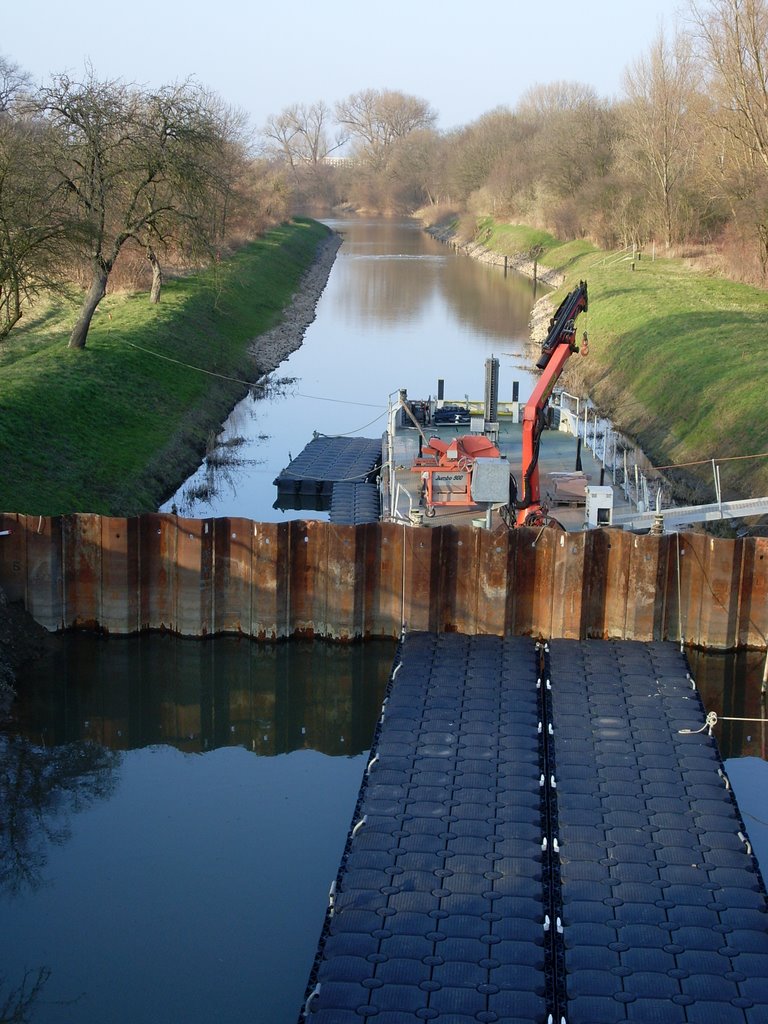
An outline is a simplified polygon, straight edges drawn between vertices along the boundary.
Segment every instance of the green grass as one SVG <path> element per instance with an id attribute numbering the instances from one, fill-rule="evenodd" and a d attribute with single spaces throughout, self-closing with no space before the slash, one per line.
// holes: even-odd
<path id="1" fill-rule="evenodd" d="M 628 433 L 635 437 L 657 465 L 730 458 L 768 452 L 768 418 L 763 411 L 768 377 L 762 352 L 768 332 L 768 296 L 765 291 L 698 273 L 681 260 L 636 260 L 634 272 L 629 261 L 609 262 L 602 253 L 591 252 L 561 265 L 570 288 L 583 277 L 589 284 L 590 309 L 586 317 L 590 338 L 590 358 L 585 363 L 585 379 L 592 395 Z M 768 459 L 734 461 L 722 467 L 723 482 L 734 493 L 768 494 Z M 707 466 L 695 471 L 709 484 L 712 470 Z"/>
<path id="2" fill-rule="evenodd" d="M 328 230 L 309 220 L 299 220 L 274 230 L 207 272 L 167 282 L 160 304 L 151 306 L 145 293 L 107 296 L 96 312 L 85 350 L 68 350 L 66 342 L 78 308 L 60 299 L 41 306 L 0 348 L 0 463 L 6 468 L 0 479 L 0 508 L 7 511 L 49 515 L 75 511 L 128 514 L 154 509 L 197 463 L 207 437 L 245 391 L 245 387 L 184 367 L 183 363 L 251 381 L 259 375 L 247 351 L 250 340 L 276 323 Z"/>
<path id="3" fill-rule="evenodd" d="M 477 240 L 487 247 L 504 255 L 513 255 L 523 252 L 527 252 L 535 246 L 541 246 L 545 253 L 550 249 L 559 245 L 558 240 L 546 232 L 523 225 L 501 223 L 495 221 L 491 218 L 481 218 L 478 222 Z M 546 262 L 546 258 L 542 256 L 542 262 Z"/>
<path id="4" fill-rule="evenodd" d="M 656 465 L 678 464 L 698 460 L 735 459 L 721 466 L 724 490 L 739 496 L 768 494 L 768 459 L 744 459 L 740 457 L 768 452 L 768 416 L 765 411 L 768 376 L 764 354 L 768 336 L 768 295 L 764 290 L 717 278 L 696 270 L 683 260 L 642 258 L 634 262 L 601 251 L 585 240 L 563 243 L 545 234 L 519 225 L 498 224 L 487 218 L 478 221 L 478 241 L 504 254 L 528 251 L 535 240 L 546 248 L 539 262 L 565 274 L 565 285 L 550 297 L 555 304 L 581 279 L 588 280 L 590 308 L 578 321 L 579 334 L 586 327 L 590 337 L 590 357 L 578 363 L 585 389 L 620 428 L 636 439 Z M 707 490 L 712 480 L 711 467 L 707 465 L 676 477 L 683 483 L 696 485 L 695 476 Z"/>

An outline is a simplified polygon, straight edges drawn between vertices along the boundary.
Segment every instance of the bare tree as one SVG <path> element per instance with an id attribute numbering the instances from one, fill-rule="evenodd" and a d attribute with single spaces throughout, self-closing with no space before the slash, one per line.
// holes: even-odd
<path id="1" fill-rule="evenodd" d="M 652 208 L 666 244 L 670 246 L 680 232 L 677 217 L 679 202 L 696 153 L 696 117 L 691 115 L 697 101 L 697 75 L 691 52 L 690 41 L 683 33 L 677 33 L 670 44 L 661 29 L 646 55 L 638 59 L 626 72 L 624 84 L 626 102 L 623 108 L 623 155 Z"/>
<path id="2" fill-rule="evenodd" d="M 550 207 L 556 208 L 564 200 L 576 201 L 587 184 L 605 176 L 610 165 L 615 129 L 608 105 L 599 98 L 591 86 L 575 81 L 556 81 L 532 86 L 523 96 L 515 111 L 518 118 L 529 126 L 530 136 L 518 157 L 529 178 L 529 189 L 536 194 L 547 197 Z"/>
<path id="3" fill-rule="evenodd" d="M 338 135 L 331 141 L 328 134 L 328 127 L 331 111 L 322 100 L 309 105 L 295 104 L 284 109 L 280 114 L 272 116 L 267 120 L 262 132 L 267 140 L 272 155 L 284 159 L 297 179 L 302 168 L 316 169 L 329 154 L 340 147 L 346 139 L 343 135 Z"/>
<path id="4" fill-rule="evenodd" d="M 9 112 L 19 98 L 30 87 L 30 76 L 15 63 L 0 53 L 0 114 Z"/>
<path id="5" fill-rule="evenodd" d="M 79 317 L 70 336 L 69 347 L 84 348 L 93 314 L 104 296 L 114 264 L 124 246 L 132 242 L 144 247 L 155 274 L 160 270 L 156 247 L 167 244 L 172 232 L 182 224 L 202 223 L 200 213 L 205 207 L 205 192 L 223 142 L 219 123 L 203 91 L 189 81 L 151 94 L 119 81 L 99 81 L 90 68 L 83 83 L 59 74 L 41 94 L 39 108 L 58 135 L 53 158 L 55 170 L 69 195 L 83 227 L 82 254 L 89 268 L 90 282 Z"/>
<path id="6" fill-rule="evenodd" d="M 45 126 L 25 118 L 16 118 L 7 113 L 0 115 L 0 340 L 5 338 L 22 317 L 24 307 L 42 291 L 57 288 L 66 245 L 74 229 L 68 219 L 65 198 L 43 157 Z"/>
<path id="7" fill-rule="evenodd" d="M 763 279 L 768 275 L 768 6 L 764 0 L 711 0 L 707 5 L 690 0 L 691 16 L 713 103 L 710 119 L 721 181 L 736 219 L 749 219 L 757 239 Z"/>
<path id="8" fill-rule="evenodd" d="M 336 105 L 336 118 L 339 123 L 357 143 L 360 153 L 373 169 L 381 169 L 386 163 L 389 147 L 397 140 L 418 129 L 432 128 L 438 116 L 425 100 L 398 91 L 367 89 L 356 93 Z"/>
<path id="9" fill-rule="evenodd" d="M 63 195 L 45 158 L 47 127 L 32 116 L 25 103 L 30 78 L 15 65 L 0 55 L 0 340 L 5 338 L 22 317 L 25 304 L 32 301 L 41 290 L 54 288 L 57 283 L 63 245 L 69 234 L 69 229 Z"/>
<path id="10" fill-rule="evenodd" d="M 520 156 L 518 151 L 520 120 L 508 107 L 500 107 L 483 115 L 476 121 L 452 134 L 451 143 L 447 148 L 447 163 L 452 198 L 465 202 L 470 196 L 486 186 L 498 168 L 504 164 L 511 168 L 519 168 Z M 501 185 L 501 191 L 505 191 L 505 185 Z"/>
<path id="11" fill-rule="evenodd" d="M 144 201 L 148 215 L 143 230 L 136 233 L 152 270 L 151 302 L 159 302 L 162 283 L 161 253 L 211 257 L 216 241 L 223 237 L 234 172 L 245 159 L 242 141 L 243 116 L 194 83 L 188 81 L 163 88 L 144 97 L 145 163 L 153 181 L 146 181 Z"/>
<path id="12" fill-rule="evenodd" d="M 443 138 L 433 129 L 417 129 L 393 144 L 389 170 L 397 206 L 412 210 L 424 204 L 435 205 L 445 200 L 448 194 L 445 175 L 446 149 Z"/>

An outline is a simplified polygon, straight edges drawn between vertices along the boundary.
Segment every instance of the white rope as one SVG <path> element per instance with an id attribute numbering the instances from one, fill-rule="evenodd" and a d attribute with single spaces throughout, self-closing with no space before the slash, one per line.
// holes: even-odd
<path id="1" fill-rule="evenodd" d="M 258 388 L 266 391 L 270 386 L 269 382 L 255 381 L 250 381 L 243 379 L 209 370 L 146 348 L 125 340 L 126 345 L 144 353 L 204 374 L 252 388 Z M 299 392 L 294 392 L 297 397 L 353 406 L 380 409 L 380 404 L 367 403 L 322 396 L 311 395 Z"/>
<path id="2" fill-rule="evenodd" d="M 319 995 L 321 990 L 321 984 L 318 982 L 312 992 L 308 995 L 303 1008 L 302 1013 L 305 1018 L 308 1017 L 310 1010 L 310 1005 L 313 999 Z"/>
<path id="3" fill-rule="evenodd" d="M 686 728 L 678 730 L 678 734 L 691 735 L 702 733 L 708 728 L 708 735 L 712 736 L 712 729 L 717 724 L 718 718 L 717 714 L 714 712 L 708 712 L 704 725 L 700 728 L 695 730 Z"/>
<path id="4" fill-rule="evenodd" d="M 699 729 L 694 730 L 685 728 L 678 730 L 678 734 L 691 735 L 701 733 L 706 729 L 709 729 L 709 734 L 711 737 L 713 727 L 720 721 L 729 721 L 768 724 L 768 719 L 764 718 L 750 718 L 719 715 L 713 711 L 707 713 L 704 725 Z"/>

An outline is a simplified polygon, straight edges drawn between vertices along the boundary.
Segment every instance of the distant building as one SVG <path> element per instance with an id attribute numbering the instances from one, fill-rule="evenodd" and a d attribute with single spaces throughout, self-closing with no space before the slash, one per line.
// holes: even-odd
<path id="1" fill-rule="evenodd" d="M 355 158 L 347 156 L 324 156 L 322 162 L 325 164 L 331 166 L 352 166 L 358 162 Z"/>

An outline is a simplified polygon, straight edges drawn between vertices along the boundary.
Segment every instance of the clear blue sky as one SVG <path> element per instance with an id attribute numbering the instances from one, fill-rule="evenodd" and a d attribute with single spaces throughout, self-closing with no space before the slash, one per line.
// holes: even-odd
<path id="1" fill-rule="evenodd" d="M 120 78 L 154 87 L 192 75 L 227 101 L 247 111 L 255 127 L 291 103 L 325 100 L 329 105 L 363 88 L 391 88 L 421 96 L 437 110 L 442 129 L 465 124 L 501 104 L 513 105 L 530 85 L 558 80 L 580 81 L 592 85 L 601 97 L 619 96 L 623 70 L 646 50 L 662 22 L 669 32 L 676 22 L 677 0 L 406 0 L 182 0 L 133 0 L 125 4 L 69 4 L 60 0 L 10 0 L 4 13 L 0 51 L 41 80 L 60 70 L 78 77 L 89 59 L 100 78 Z"/>

